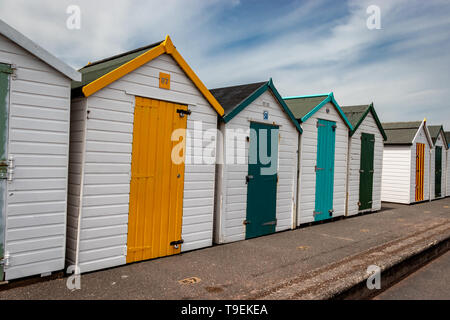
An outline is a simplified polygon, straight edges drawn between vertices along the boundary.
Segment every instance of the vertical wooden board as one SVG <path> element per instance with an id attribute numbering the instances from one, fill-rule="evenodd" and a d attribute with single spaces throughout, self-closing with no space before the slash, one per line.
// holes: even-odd
<path id="1" fill-rule="evenodd" d="M 0 260 L 4 257 L 5 222 L 6 218 L 6 190 L 7 158 L 8 133 L 9 111 L 8 101 L 9 83 L 9 74 L 3 71 L 9 70 L 9 66 L 0 64 Z M 4 275 L 3 265 L 0 264 L 0 281 L 3 281 Z"/>
<path id="2" fill-rule="evenodd" d="M 186 106 L 150 99 L 137 97 L 136 102 L 133 138 L 132 167 L 128 237 L 128 246 L 127 263 L 180 253 L 180 248 L 175 249 L 170 243 L 181 239 L 181 231 L 182 209 L 184 178 L 184 162 L 176 165 L 172 160 L 171 155 L 175 142 L 171 141 L 173 131 L 177 129 L 186 129 L 187 122 L 186 117 L 180 117 L 176 110 L 182 109 L 187 110 Z M 181 142 L 185 145 L 185 139 Z"/>
<path id="3" fill-rule="evenodd" d="M 360 201 L 359 210 L 363 210 L 372 208 L 373 190 L 374 163 L 374 155 L 375 139 L 375 135 L 372 134 L 362 133 L 361 138 L 361 153 L 360 174 L 359 197 Z"/>
<path id="4" fill-rule="evenodd" d="M 266 155 L 268 155 L 269 150 L 274 151 L 275 155 L 271 154 L 269 156 L 277 162 L 278 154 L 278 144 L 272 147 L 272 142 L 278 143 L 278 139 L 272 140 L 272 135 L 278 136 L 278 126 L 252 122 L 250 126 L 254 133 L 250 138 L 250 144 L 248 168 L 248 174 L 249 178 L 247 188 L 247 214 L 246 237 L 247 239 L 274 233 L 276 228 L 276 216 L 277 172 L 274 174 L 264 174 L 262 170 L 273 165 L 276 167 L 277 163 L 272 163 L 264 164 L 260 159 L 262 145 L 266 145 Z M 256 152 L 257 158 L 250 161 L 251 154 Z M 255 159 L 257 163 L 252 163 Z"/>
<path id="5" fill-rule="evenodd" d="M 416 194 L 415 201 L 422 201 L 424 198 L 424 174 L 425 152 L 425 144 L 419 143 L 417 143 L 416 148 Z"/>
<path id="6" fill-rule="evenodd" d="M 435 196 L 436 198 L 441 197 L 442 191 L 441 182 L 442 184 L 442 147 L 436 145 L 435 150 Z"/>
<path id="7" fill-rule="evenodd" d="M 334 184 L 335 144 L 336 122 L 319 119 L 317 123 L 318 128 L 317 141 L 316 179 L 315 202 L 315 208 L 314 217 L 315 221 L 325 220 L 331 218 L 333 214 Z"/>

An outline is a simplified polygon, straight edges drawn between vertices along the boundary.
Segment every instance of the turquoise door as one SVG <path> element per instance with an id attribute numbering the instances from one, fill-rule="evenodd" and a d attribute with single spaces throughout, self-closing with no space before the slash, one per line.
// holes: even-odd
<path id="1" fill-rule="evenodd" d="M 318 129 L 317 146 L 317 163 L 315 168 L 316 174 L 316 182 L 315 203 L 314 220 L 318 221 L 332 218 L 333 214 L 333 202 L 334 180 L 335 143 L 335 139 L 336 123 L 331 121 L 323 120 L 318 120 L 317 125 Z"/>
<path id="2" fill-rule="evenodd" d="M 8 107 L 9 75 L 12 71 L 9 65 L 0 64 L 0 283 L 4 278 L 3 262 L 4 254 L 5 227 L 6 211 L 6 189 L 7 167 L 7 156 L 8 134 L 9 109 Z"/>
<path id="3" fill-rule="evenodd" d="M 247 182 L 247 212 L 245 224 L 246 226 L 246 238 L 252 238 L 269 234 L 274 233 L 276 226 L 276 205 L 277 183 L 278 149 L 278 143 L 279 127 L 275 126 L 252 122 L 250 125 L 251 133 L 248 160 L 249 160 Z"/>

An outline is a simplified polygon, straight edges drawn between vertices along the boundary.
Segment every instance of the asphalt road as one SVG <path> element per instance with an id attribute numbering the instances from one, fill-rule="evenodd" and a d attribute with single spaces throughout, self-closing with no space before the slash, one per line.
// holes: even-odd
<path id="1" fill-rule="evenodd" d="M 409 276 L 374 298 L 380 300 L 450 300 L 450 251 L 426 265 Z"/>

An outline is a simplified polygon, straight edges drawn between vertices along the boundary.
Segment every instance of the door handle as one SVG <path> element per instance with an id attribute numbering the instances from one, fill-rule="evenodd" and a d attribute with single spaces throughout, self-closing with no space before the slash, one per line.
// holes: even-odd
<path id="1" fill-rule="evenodd" d="M 182 238 L 181 240 L 175 241 L 170 242 L 170 245 L 174 247 L 176 249 L 178 249 L 180 245 L 184 243 L 184 241 Z"/>

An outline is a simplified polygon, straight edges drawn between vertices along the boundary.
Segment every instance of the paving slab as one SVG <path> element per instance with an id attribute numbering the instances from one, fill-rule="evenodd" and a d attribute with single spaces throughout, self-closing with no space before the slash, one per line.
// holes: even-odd
<path id="1" fill-rule="evenodd" d="M 0 299 L 238 299 L 257 298 L 260 293 L 312 272 L 356 255 L 380 248 L 386 244 L 412 237 L 427 238 L 424 233 L 439 229 L 441 237 L 450 236 L 450 231 L 447 227 L 450 222 L 450 198 L 408 206 L 385 203 L 379 212 L 292 230 L 254 239 L 227 244 L 185 253 L 179 255 L 152 260 L 81 275 L 81 289 L 73 291 L 66 289 L 66 278 L 52 280 L 25 286 L 0 291 Z M 365 272 L 367 268 L 366 263 L 360 263 L 359 269 L 354 272 Z"/>

